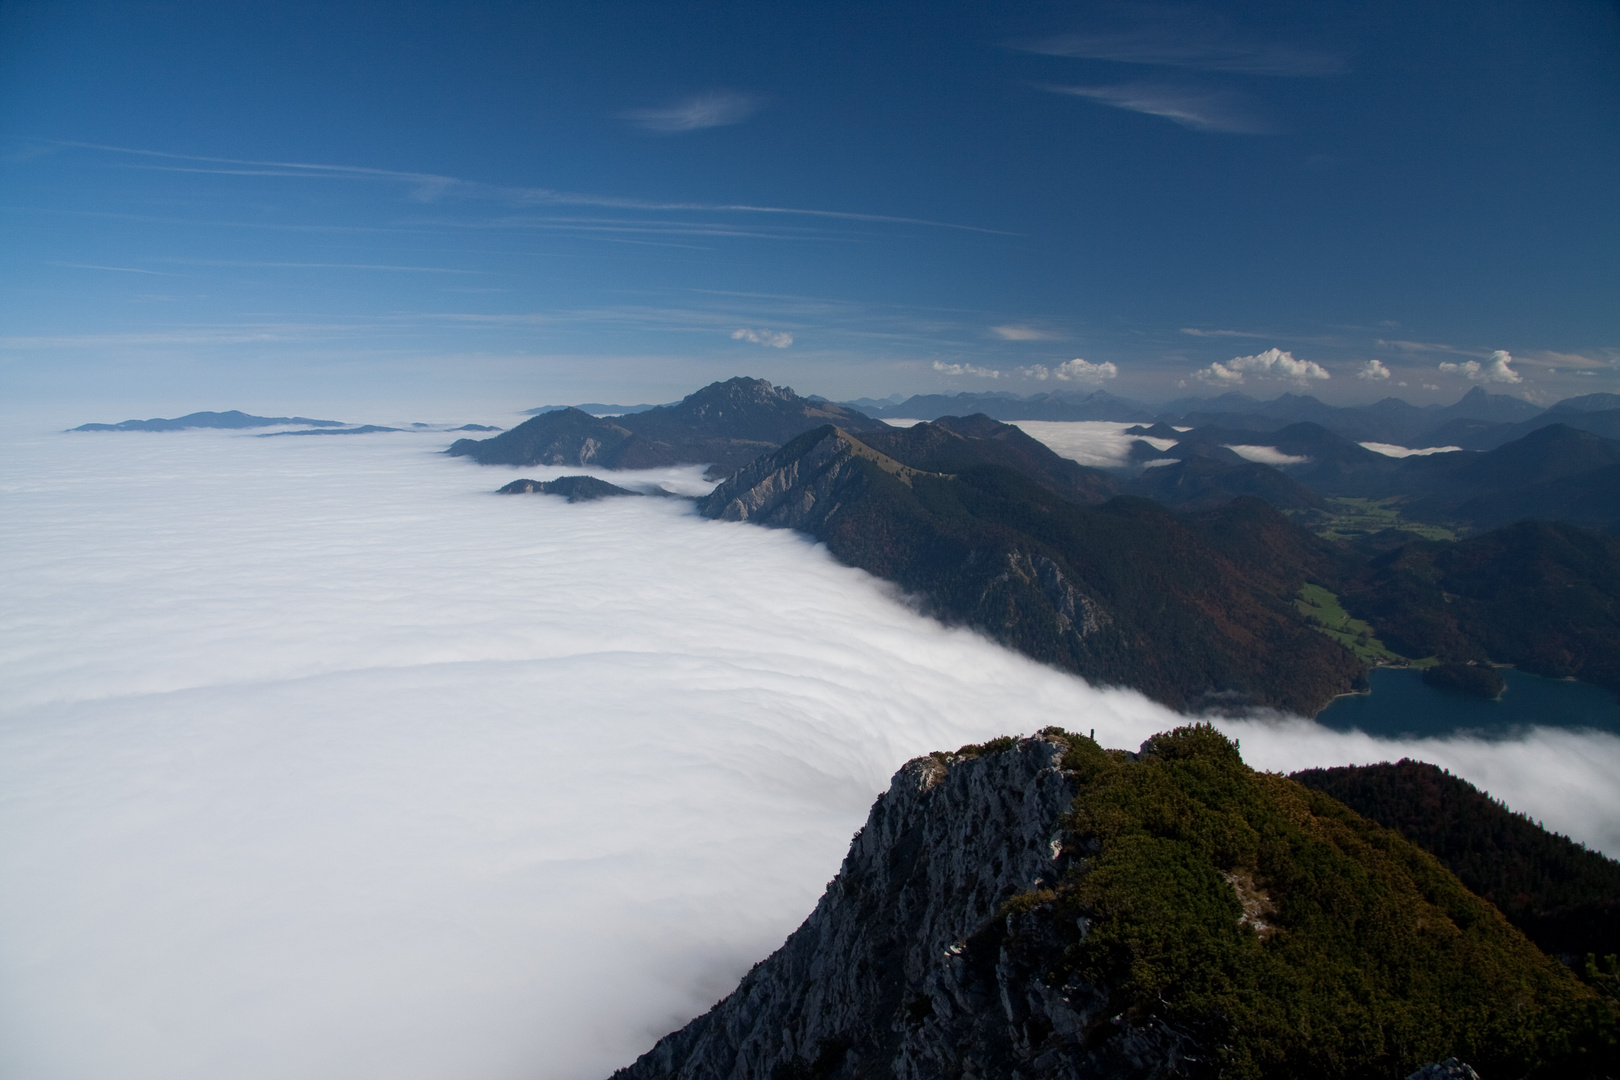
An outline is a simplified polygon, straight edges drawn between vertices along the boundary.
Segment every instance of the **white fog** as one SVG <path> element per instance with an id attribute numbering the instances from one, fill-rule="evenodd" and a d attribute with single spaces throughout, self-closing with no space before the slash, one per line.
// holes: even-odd
<path id="1" fill-rule="evenodd" d="M 881 584 L 792 533 L 699 519 L 684 500 L 644 498 L 571 505 L 556 497 L 491 495 L 516 474 L 547 478 L 563 469 L 493 470 L 437 455 L 447 438 L 434 434 L 268 439 L 222 432 L 67 434 L 34 429 L 4 436 L 0 472 L 0 882 L 0 1077 L 143 1080 L 487 1080 L 603 1077 L 721 996 L 806 916 L 893 769 L 918 754 L 1058 723 L 1130 749 L 1179 717 L 1131 692 L 1103 691 L 916 614 Z M 1256 767 L 1285 769 L 1416 756 L 1445 765 L 1550 826 L 1611 854 L 1620 853 L 1620 739 L 1544 731 L 1517 742 L 1382 742 L 1297 721 L 1227 723 Z M 637 477 L 701 491 L 697 468 Z M 1106 458 L 1125 440 L 1101 433 L 1082 441 Z"/>

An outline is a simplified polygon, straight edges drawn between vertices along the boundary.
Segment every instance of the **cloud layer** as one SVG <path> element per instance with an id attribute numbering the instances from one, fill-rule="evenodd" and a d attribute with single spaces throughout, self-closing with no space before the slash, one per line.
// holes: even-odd
<path id="1" fill-rule="evenodd" d="M 915 614 L 883 586 L 791 533 L 701 520 L 675 500 L 629 499 L 590 504 L 488 494 L 514 474 L 437 456 L 443 437 L 407 434 L 305 441 L 188 431 L 165 436 L 8 434 L 0 456 L 0 559 L 8 586 L 0 635 L 0 1074 L 218 1080 L 601 1077 L 713 1001 L 806 915 L 889 773 L 913 754 L 1058 722 L 1129 748 L 1177 718 L 1133 694 L 1102 691 Z M 1252 763 L 1279 769 L 1413 754 L 1448 766 L 1577 838 L 1618 851 L 1620 741 L 1543 732 L 1516 744 L 1386 743 L 1281 721 L 1234 726 Z M 705 487 L 694 468 L 642 476 L 693 491 Z"/>

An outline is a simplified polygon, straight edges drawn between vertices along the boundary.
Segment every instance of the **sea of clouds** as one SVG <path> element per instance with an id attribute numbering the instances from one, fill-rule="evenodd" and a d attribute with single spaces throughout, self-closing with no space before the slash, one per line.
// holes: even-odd
<path id="1" fill-rule="evenodd" d="M 1132 445 L 1137 441 L 1144 441 L 1161 451 L 1175 445 L 1175 440 L 1124 434 L 1128 429 L 1138 425 L 1096 421 L 1015 421 L 1014 425 L 1051 448 L 1054 452 L 1088 466 L 1099 468 L 1113 468 L 1127 466 Z"/>
<path id="2" fill-rule="evenodd" d="M 446 436 L 414 433 L 276 440 L 223 432 L 72 434 L 13 428 L 0 445 L 0 969 L 0 1077 L 161 1080 L 489 1080 L 602 1077 L 721 996 L 806 916 L 893 769 L 916 754 L 1057 723 L 1127 748 L 1179 718 L 1135 694 L 1101 690 L 918 615 L 888 588 L 792 533 L 698 519 L 684 500 L 644 498 L 571 505 L 557 497 L 490 494 L 518 473 L 436 455 Z M 1614 854 L 1620 847 L 1620 739 L 1543 730 L 1516 741 L 1383 742 L 1294 719 L 1226 724 L 1254 765 L 1277 770 L 1415 755 L 1448 766 L 1552 826 Z M 692 492 L 707 487 L 693 468 L 635 477 Z"/>

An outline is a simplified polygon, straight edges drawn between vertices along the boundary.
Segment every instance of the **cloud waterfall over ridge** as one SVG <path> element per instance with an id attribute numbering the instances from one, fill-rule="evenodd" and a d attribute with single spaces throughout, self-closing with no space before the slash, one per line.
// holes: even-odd
<path id="1" fill-rule="evenodd" d="M 1179 718 L 1133 694 L 1100 690 L 910 611 L 889 589 L 791 533 L 702 520 L 674 499 L 620 499 L 573 506 L 556 497 L 490 495 L 515 473 L 434 456 L 443 436 L 404 433 L 339 439 L 271 439 L 201 431 L 156 435 L 9 434 L 0 461 L 0 553 L 9 583 L 0 633 L 0 1057 L 0 1075 L 130 1078 L 600 1077 L 712 1002 L 807 914 L 892 769 L 918 753 L 1058 723 L 1129 748 Z M 1282 720 L 1234 725 L 1253 764 L 1279 769 L 1416 754 L 1479 778 L 1511 805 L 1614 852 L 1620 740 L 1557 733 L 1514 743 L 1385 743 Z M 640 477 L 699 488 L 696 469 Z"/>

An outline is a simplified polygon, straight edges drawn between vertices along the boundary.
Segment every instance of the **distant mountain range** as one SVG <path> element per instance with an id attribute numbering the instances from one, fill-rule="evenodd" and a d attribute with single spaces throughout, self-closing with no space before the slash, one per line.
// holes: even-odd
<path id="1" fill-rule="evenodd" d="M 1374 452 L 1316 422 L 1295 422 L 1270 431 L 1208 425 L 1184 432 L 1162 422 L 1133 429 L 1140 437 L 1126 466 L 1102 471 L 1062 457 L 1014 426 L 977 414 L 894 428 L 855 410 L 745 378 L 707 386 L 677 404 L 608 420 L 572 409 L 544 413 L 495 438 L 455 442 L 448 452 L 491 464 L 641 467 L 708 462 L 725 478 L 698 506 L 708 516 L 798 529 L 820 538 L 838 558 L 903 586 L 941 619 L 972 625 L 1024 654 L 1103 684 L 1131 687 L 1181 710 L 1271 707 L 1309 714 L 1361 684 L 1368 664 L 1406 661 L 1516 664 L 1539 675 L 1579 677 L 1620 692 L 1620 540 L 1581 528 L 1620 525 L 1620 442 L 1554 421 L 1493 450 L 1396 457 Z M 512 486 L 580 497 L 603 493 L 577 483 L 522 481 Z M 1556 415 L 1602 416 L 1604 402 L 1591 398 Z M 1329 626 L 1322 605 L 1344 609 Z"/>
<path id="2" fill-rule="evenodd" d="M 803 431 L 831 422 L 858 430 L 887 426 L 861 413 L 826 401 L 802 398 L 787 387 L 774 387 L 767 380 L 736 378 L 703 388 L 674 405 L 659 406 L 615 418 L 600 418 L 575 407 L 545 412 L 489 440 L 459 439 L 447 452 L 453 456 L 467 456 L 482 464 L 596 466 L 611 469 L 651 468 L 678 464 L 707 463 L 719 470 L 730 470 L 778 447 Z"/>
<path id="3" fill-rule="evenodd" d="M 1563 423 L 1562 416 L 1605 417 L 1607 412 L 1555 414 L 1549 422 L 1524 425 L 1521 436 L 1485 452 L 1453 452 L 1398 458 L 1375 452 L 1316 423 L 1301 421 L 1267 433 L 1208 425 L 1182 433 L 1166 425 L 1129 429 L 1132 434 L 1178 440 L 1175 446 L 1160 451 L 1144 441 L 1136 445 L 1136 464 L 1159 463 L 1124 482 L 1124 489 L 1181 509 L 1196 509 L 1242 494 L 1254 494 L 1289 512 L 1322 508 L 1324 496 L 1394 501 L 1404 517 L 1471 531 L 1492 528 L 1525 518 L 1566 521 L 1596 529 L 1620 530 L 1620 441 Z M 1232 447 L 1274 450 L 1280 459 L 1274 466 L 1248 460 Z"/>
<path id="4" fill-rule="evenodd" d="M 1538 427 L 1558 423 L 1620 439 L 1620 395 L 1601 393 L 1567 399 L 1545 408 L 1509 395 L 1494 395 L 1476 386 L 1451 406 L 1415 406 L 1393 396 L 1365 406 L 1331 406 L 1310 395 L 1286 394 L 1267 402 L 1233 391 L 1210 399 L 1184 398 L 1154 406 L 1099 391 L 1045 393 L 1026 397 L 1003 392 L 947 395 L 919 395 L 899 400 L 864 399 L 842 403 L 877 418 L 931 420 L 943 416 L 986 415 L 999 420 L 1108 421 L 1271 432 L 1301 421 L 1314 423 L 1354 442 L 1377 442 L 1419 448 L 1451 446 L 1486 451 L 1521 437 Z"/>
<path id="5" fill-rule="evenodd" d="M 1159 418 L 1160 410 L 1136 401 L 1115 396 L 1103 391 L 1085 393 L 1047 393 L 1026 397 L 1003 392 L 947 395 L 918 395 L 898 401 L 880 401 L 868 398 L 842 404 L 878 418 L 932 420 L 944 416 L 963 416 L 981 414 L 1001 421 L 1022 420 L 1150 422 Z"/>
<path id="6" fill-rule="evenodd" d="M 263 417 L 232 410 L 224 412 L 198 412 L 171 419 L 129 420 L 114 424 L 88 423 L 70 430 L 75 431 L 172 431 L 195 428 L 240 429 L 286 425 L 303 425 L 307 427 L 346 427 L 345 422 L 297 417 Z"/>

